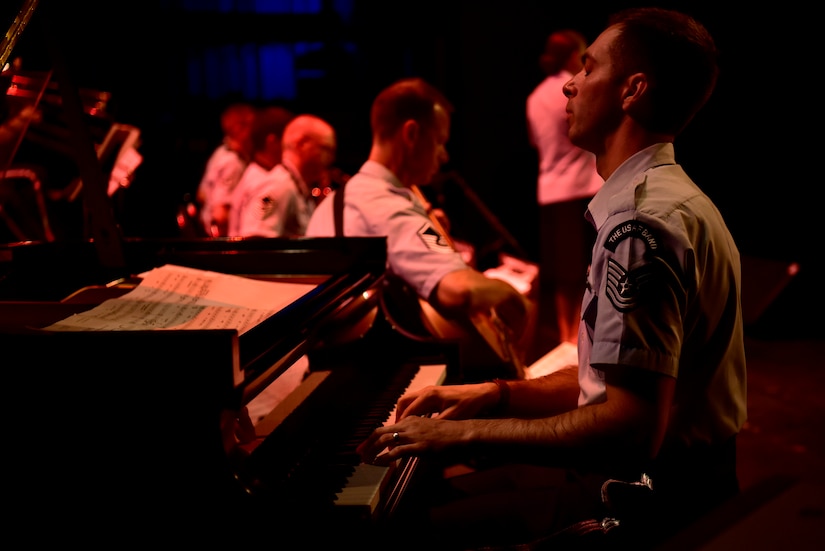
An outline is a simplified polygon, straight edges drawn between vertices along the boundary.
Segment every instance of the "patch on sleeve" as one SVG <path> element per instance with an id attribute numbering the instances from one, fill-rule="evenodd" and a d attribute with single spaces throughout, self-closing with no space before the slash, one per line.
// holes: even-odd
<path id="1" fill-rule="evenodd" d="M 619 312 L 628 312 L 639 306 L 642 289 L 650 283 L 654 277 L 654 269 L 652 265 L 647 264 L 630 271 L 611 257 L 608 261 L 606 288 L 605 293 L 612 304 Z M 605 248 L 612 252 L 616 251 L 619 243 L 628 238 L 640 239 L 644 244 L 648 253 L 655 253 L 659 247 L 656 237 L 647 225 L 634 219 L 621 223 L 612 229 L 605 243 Z"/>
<path id="2" fill-rule="evenodd" d="M 658 243 L 653 233 L 647 225 L 634 219 L 617 225 L 610 233 L 605 243 L 605 248 L 614 253 L 620 242 L 627 238 L 633 237 L 643 240 L 648 251 L 656 251 L 658 248 Z"/>
<path id="3" fill-rule="evenodd" d="M 419 229 L 418 234 L 428 249 L 440 253 L 452 253 L 454 250 L 443 236 L 439 233 L 428 223 Z"/>
<path id="4" fill-rule="evenodd" d="M 640 291 L 653 279 L 653 266 L 649 264 L 642 266 L 635 270 L 629 271 L 613 259 L 608 259 L 607 281 L 605 293 L 612 304 L 619 312 L 627 312 L 636 308 L 640 301 Z"/>
<path id="5" fill-rule="evenodd" d="M 263 219 L 270 213 L 271 213 L 275 206 L 275 200 L 268 196 L 264 196 L 257 201 L 254 207 L 258 219 Z"/>

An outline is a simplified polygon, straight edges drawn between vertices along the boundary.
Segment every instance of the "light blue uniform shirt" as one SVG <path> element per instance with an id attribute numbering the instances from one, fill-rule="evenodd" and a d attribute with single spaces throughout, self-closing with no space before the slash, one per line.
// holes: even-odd
<path id="1" fill-rule="evenodd" d="M 654 371 L 677 379 L 674 405 L 669 425 L 669 436 L 685 444 L 723 442 L 740 430 L 746 418 L 746 367 L 740 297 L 741 289 L 739 252 L 718 209 L 676 163 L 672 143 L 661 143 L 644 149 L 625 161 L 608 179 L 589 204 L 588 216 L 598 231 L 582 307 L 579 341 L 579 361 L 580 405 L 604 401 L 603 373 L 599 368 L 617 364 Z"/>
<path id="2" fill-rule="evenodd" d="M 428 299 L 433 289 L 447 273 L 468 268 L 460 253 L 454 250 L 433 226 L 424 207 L 410 190 L 402 185 L 393 173 L 377 162 L 368 161 L 346 182 L 344 205 L 344 235 L 348 237 L 387 237 L 388 271 L 404 280 L 413 287 L 421 298 Z M 316 208 L 307 227 L 307 236 L 326 237 L 335 235 L 333 206 L 336 190 L 325 198 Z"/>

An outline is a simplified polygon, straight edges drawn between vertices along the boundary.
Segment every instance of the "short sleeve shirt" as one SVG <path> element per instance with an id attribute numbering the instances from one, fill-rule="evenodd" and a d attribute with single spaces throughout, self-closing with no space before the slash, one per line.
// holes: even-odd
<path id="1" fill-rule="evenodd" d="M 672 143 L 649 146 L 622 163 L 590 202 L 587 215 L 598 231 L 582 309 L 579 340 L 580 405 L 604 401 L 603 371 L 616 364 L 652 371 L 677 379 L 675 401 L 668 430 L 685 444 L 722 441 L 739 431 L 746 417 L 746 372 L 740 298 L 740 254 L 717 208 L 676 163 Z"/>
<path id="2" fill-rule="evenodd" d="M 212 208 L 217 205 L 231 205 L 233 193 L 243 173 L 247 166 L 247 162 L 235 151 L 221 143 L 214 151 L 207 162 L 199 187 L 199 192 L 204 196 L 204 204 L 201 211 L 203 223 L 207 227 L 212 223 Z"/>
<path id="3" fill-rule="evenodd" d="M 244 171 L 233 191 L 231 198 L 231 206 L 229 215 L 228 232 L 228 236 L 240 236 L 240 213 L 244 205 L 249 199 L 253 190 L 257 187 L 258 183 L 266 179 L 269 171 L 265 168 L 252 160 Z"/>
<path id="4" fill-rule="evenodd" d="M 392 172 L 377 162 L 367 161 L 355 175 L 346 182 L 343 215 L 344 235 L 350 237 L 387 237 L 388 271 L 403 279 L 414 288 L 420 297 L 427 299 L 437 284 L 446 273 L 469 268 L 459 252 L 455 251 L 433 226 L 424 207 L 410 190 L 402 185 Z M 316 208 L 307 227 L 307 236 L 335 236 L 333 198 L 341 190 L 336 190 L 322 201 Z"/>
<path id="5" fill-rule="evenodd" d="M 315 204 L 303 190 L 307 188 L 298 175 L 283 163 L 275 166 L 269 171 L 251 169 L 253 162 L 238 187 L 239 192 L 234 201 L 232 210 L 235 214 L 235 224 L 231 228 L 236 236 L 253 237 L 298 237 L 304 235 L 310 217 L 314 209 Z"/>

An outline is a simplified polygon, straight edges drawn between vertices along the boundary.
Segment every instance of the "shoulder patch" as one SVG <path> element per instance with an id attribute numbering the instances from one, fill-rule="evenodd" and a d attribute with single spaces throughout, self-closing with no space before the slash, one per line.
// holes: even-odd
<path id="1" fill-rule="evenodd" d="M 454 250 L 443 236 L 438 232 L 428 223 L 427 223 L 418 230 L 418 234 L 428 249 L 435 252 L 446 253 L 452 253 Z"/>
<path id="2" fill-rule="evenodd" d="M 605 248 L 614 253 L 619 243 L 625 239 L 631 237 L 643 240 L 648 251 L 656 251 L 658 248 L 658 243 L 652 231 L 646 224 L 635 220 L 629 220 L 618 225 L 611 230 L 605 243 Z"/>

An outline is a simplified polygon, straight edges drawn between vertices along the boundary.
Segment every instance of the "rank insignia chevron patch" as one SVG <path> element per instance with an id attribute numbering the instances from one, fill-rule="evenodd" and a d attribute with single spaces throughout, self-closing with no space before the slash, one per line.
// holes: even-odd
<path id="1" fill-rule="evenodd" d="M 427 247 L 429 249 L 436 252 L 447 253 L 454 252 L 454 249 L 448 244 L 447 240 L 440 235 L 430 224 L 424 224 L 418 232 L 420 237 Z"/>
<path id="2" fill-rule="evenodd" d="M 627 312 L 636 308 L 640 302 L 640 292 L 653 276 L 652 265 L 645 265 L 635 270 L 629 271 L 613 259 L 609 259 L 608 264 L 606 288 L 606 294 L 613 306 L 620 312 Z"/>

